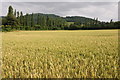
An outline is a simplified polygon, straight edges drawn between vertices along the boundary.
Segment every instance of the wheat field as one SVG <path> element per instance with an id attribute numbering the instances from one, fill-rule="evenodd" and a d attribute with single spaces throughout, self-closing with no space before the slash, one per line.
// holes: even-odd
<path id="1" fill-rule="evenodd" d="M 119 60 L 118 53 L 118 30 L 86 30 L 66 31 L 62 30 L 60 31 L 23 31 L 2 33 L 2 64 L 2 77 L 5 78 L 117 78 L 119 77 L 118 70 L 119 66 L 118 65 L 118 58 Z"/>

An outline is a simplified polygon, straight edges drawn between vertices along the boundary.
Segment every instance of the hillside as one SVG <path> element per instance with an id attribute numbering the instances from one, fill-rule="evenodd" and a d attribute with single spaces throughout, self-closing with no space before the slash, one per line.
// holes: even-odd
<path id="1" fill-rule="evenodd" d="M 83 23 L 92 22 L 96 22 L 96 20 L 94 19 L 81 16 L 66 16 L 64 19 L 68 22 L 79 22 Z M 99 22 L 100 22 L 100 21 L 99 20 Z"/>

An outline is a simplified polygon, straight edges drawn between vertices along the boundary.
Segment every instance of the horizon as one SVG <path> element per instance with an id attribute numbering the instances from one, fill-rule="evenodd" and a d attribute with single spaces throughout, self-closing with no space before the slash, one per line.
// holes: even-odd
<path id="1" fill-rule="evenodd" d="M 114 22 L 115 21 L 118 21 L 118 4 L 115 2 L 3 2 L 2 5 L 2 15 L 0 16 L 6 16 L 8 11 L 8 6 L 12 6 L 15 11 L 16 8 L 16 11 L 22 11 L 24 15 L 27 13 L 29 14 L 34 13 L 50 14 L 54 14 L 60 16 L 60 17 L 73 16 L 77 16 L 89 18 L 95 19 L 93 18 L 98 18 L 99 21 L 109 22 L 112 18 Z M 109 11 L 108 9 L 109 7 Z M 104 12 L 105 11 L 107 12 Z"/>

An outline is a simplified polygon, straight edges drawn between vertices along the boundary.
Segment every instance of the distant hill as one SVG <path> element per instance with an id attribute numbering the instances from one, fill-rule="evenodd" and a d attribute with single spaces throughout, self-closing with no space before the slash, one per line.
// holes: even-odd
<path id="1" fill-rule="evenodd" d="M 34 15 L 39 15 L 44 16 L 55 17 L 61 17 L 59 16 L 54 14 L 50 14 L 38 13 L 34 13 Z"/>
<path id="2" fill-rule="evenodd" d="M 91 18 L 84 17 L 80 16 L 67 16 L 63 18 L 68 22 L 79 22 L 83 23 L 92 22 L 96 22 L 96 20 Z M 100 22 L 100 21 L 99 20 L 99 22 Z"/>
<path id="3" fill-rule="evenodd" d="M 34 17 L 37 18 L 38 14 L 40 16 L 48 17 L 54 19 L 58 19 L 68 22 L 68 26 L 70 22 L 75 23 L 73 22 L 78 22 L 82 24 L 85 24 L 89 22 L 91 23 L 95 23 L 97 21 L 94 19 L 81 16 L 69 16 L 63 17 L 53 14 L 48 14 L 38 13 L 34 13 Z M 99 20 L 98 22 L 100 22 Z M 30 13 L 30 15 L 31 15 L 31 14 Z"/>

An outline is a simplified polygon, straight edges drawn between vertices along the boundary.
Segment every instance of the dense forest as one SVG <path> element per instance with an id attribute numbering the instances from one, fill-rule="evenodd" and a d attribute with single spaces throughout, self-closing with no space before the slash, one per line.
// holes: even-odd
<path id="1" fill-rule="evenodd" d="M 2 21 L 2 27 L 1 25 L 2 31 L 6 31 L 21 30 L 72 30 L 89 29 L 116 29 L 120 28 L 119 25 L 120 27 L 120 21 L 114 22 L 113 22 L 111 18 L 110 22 L 102 22 L 97 19 L 99 18 L 94 18 L 94 19 L 78 16 L 73 16 L 61 17 L 54 14 L 50 14 L 36 13 L 28 14 L 28 13 L 24 15 L 23 14 L 21 10 L 21 12 L 14 10 L 13 10 L 12 6 L 10 6 L 9 5 L 8 12 L 7 16 L 0 17 L 0 18 Z"/>

